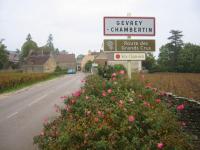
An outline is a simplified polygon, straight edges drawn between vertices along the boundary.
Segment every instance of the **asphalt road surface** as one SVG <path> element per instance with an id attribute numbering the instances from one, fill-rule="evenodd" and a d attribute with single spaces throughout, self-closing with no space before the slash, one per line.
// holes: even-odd
<path id="1" fill-rule="evenodd" d="M 48 81 L 43 82 L 24 89 L 18 91 L 13 93 L 8 94 L 0 95 L 0 150 L 37 150 L 37 146 L 33 144 L 33 136 L 40 134 L 43 127 L 43 123 L 45 118 L 53 119 L 56 115 L 60 115 L 55 112 L 54 104 L 62 105 L 63 100 L 59 97 L 66 95 L 71 95 L 71 93 L 79 89 L 82 85 L 81 80 L 86 76 L 82 72 L 74 75 L 67 75 Z"/>

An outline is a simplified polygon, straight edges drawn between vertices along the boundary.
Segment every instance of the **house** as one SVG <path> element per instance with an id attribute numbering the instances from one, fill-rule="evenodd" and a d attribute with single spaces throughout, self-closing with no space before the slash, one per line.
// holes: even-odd
<path id="1" fill-rule="evenodd" d="M 92 61 L 93 62 L 96 56 L 97 56 L 101 53 L 99 52 L 93 52 L 89 51 L 87 55 L 84 56 L 81 62 L 81 67 L 83 72 L 84 70 L 85 65 L 88 61 Z"/>
<path id="2" fill-rule="evenodd" d="M 8 51 L 9 55 L 8 58 L 10 63 L 11 61 L 14 65 L 15 64 L 19 63 L 19 52 L 15 51 Z"/>
<path id="3" fill-rule="evenodd" d="M 71 69 L 76 70 L 76 61 L 75 54 L 61 53 L 56 55 L 55 54 L 55 58 L 57 66 L 61 67 L 60 68 L 64 70 L 65 69 Z"/>
<path id="4" fill-rule="evenodd" d="M 81 54 L 79 55 L 78 55 L 76 59 L 77 65 L 77 70 L 79 71 L 83 70 L 81 68 L 81 62 L 84 57 L 85 56 Z"/>
<path id="5" fill-rule="evenodd" d="M 94 62 L 94 63 L 99 65 L 102 66 L 106 65 L 108 60 L 107 55 L 107 54 L 102 51 L 95 57 Z"/>
<path id="6" fill-rule="evenodd" d="M 30 56 L 25 60 L 25 64 L 23 66 L 23 70 L 26 72 L 32 72 L 49 73 L 54 72 L 54 71 L 56 67 L 56 63 L 55 58 L 51 55 L 32 55 L 34 56 Z"/>

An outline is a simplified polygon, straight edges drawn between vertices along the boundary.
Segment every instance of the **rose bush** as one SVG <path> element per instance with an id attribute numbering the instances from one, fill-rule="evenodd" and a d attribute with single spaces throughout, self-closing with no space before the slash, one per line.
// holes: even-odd
<path id="1" fill-rule="evenodd" d="M 71 150 L 78 149 L 94 149 L 101 150 L 105 149 L 116 150 L 116 149 L 123 150 L 125 149 L 130 150 L 153 150 L 157 149 L 172 150 L 185 150 L 192 149 L 188 136 L 183 133 L 175 115 L 168 107 L 161 97 L 159 92 L 155 89 L 151 88 L 150 85 L 145 86 L 146 82 L 139 82 L 135 79 L 129 80 L 124 71 L 118 71 L 111 74 L 109 81 L 97 75 L 88 76 L 82 89 L 64 100 L 64 106 L 60 110 L 61 115 L 52 122 L 45 122 L 43 130 L 40 135 L 34 137 L 34 143 L 38 145 L 39 149 L 48 150 L 63 150 L 67 149 Z"/>

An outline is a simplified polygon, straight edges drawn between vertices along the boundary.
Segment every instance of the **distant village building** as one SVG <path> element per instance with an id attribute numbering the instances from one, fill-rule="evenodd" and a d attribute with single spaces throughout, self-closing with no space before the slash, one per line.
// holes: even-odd
<path id="1" fill-rule="evenodd" d="M 83 72 L 84 70 L 85 65 L 88 61 L 92 61 L 93 62 L 96 56 L 100 54 L 100 52 L 93 52 L 89 51 L 87 55 L 84 56 L 81 62 L 81 67 Z"/>
<path id="2" fill-rule="evenodd" d="M 11 62 L 15 64 L 19 63 L 19 59 L 20 55 L 19 57 L 19 52 L 15 51 L 8 51 L 9 55 L 8 60 L 9 58 L 9 62 Z"/>
<path id="3" fill-rule="evenodd" d="M 55 55 L 55 58 L 57 66 L 58 66 L 62 69 L 71 69 L 76 70 L 76 61 L 75 54 L 61 53 L 62 54 Z"/>
<path id="4" fill-rule="evenodd" d="M 95 57 L 94 62 L 95 63 L 101 66 L 107 65 L 108 57 L 107 59 L 107 54 L 102 51 Z"/>
<path id="5" fill-rule="evenodd" d="M 82 60 L 84 57 L 84 55 L 78 55 L 76 59 L 77 65 L 77 71 L 81 71 L 82 70 L 81 65 Z"/>
<path id="6" fill-rule="evenodd" d="M 49 73 L 54 72 L 54 71 L 56 67 L 56 62 L 55 58 L 51 55 L 39 55 L 37 56 L 29 56 L 26 60 L 24 65 L 23 66 L 23 70 L 26 72 L 32 72 Z"/>

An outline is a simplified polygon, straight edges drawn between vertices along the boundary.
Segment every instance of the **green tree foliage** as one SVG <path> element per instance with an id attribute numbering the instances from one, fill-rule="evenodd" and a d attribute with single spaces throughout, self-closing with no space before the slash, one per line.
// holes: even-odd
<path id="1" fill-rule="evenodd" d="M 147 52 L 145 61 L 142 62 L 142 66 L 144 67 L 151 72 L 154 72 L 156 68 L 156 60 L 152 53 L 148 53 Z"/>
<path id="2" fill-rule="evenodd" d="M 181 38 L 183 37 L 182 32 L 183 31 L 175 30 L 171 30 L 170 33 L 172 34 L 168 39 L 172 41 L 170 42 L 173 46 L 178 47 L 179 47 L 183 46 L 183 42 Z"/>
<path id="3" fill-rule="evenodd" d="M 182 48 L 183 44 L 183 42 L 181 38 L 183 37 L 182 32 L 183 31 L 175 30 L 171 30 L 170 32 L 172 35 L 167 39 L 170 40 L 171 49 L 170 47 L 169 51 L 170 49 L 169 53 L 170 51 L 170 61 L 171 63 L 169 64 L 171 69 L 173 70 L 171 71 L 177 71 L 177 61 L 179 53 Z"/>
<path id="4" fill-rule="evenodd" d="M 200 72 L 200 46 L 189 43 L 185 44 L 184 45 L 183 50 L 182 48 L 178 57 L 178 61 L 177 68 L 179 72 Z"/>
<path id="5" fill-rule="evenodd" d="M 22 46 L 21 51 L 21 57 L 23 58 L 27 57 L 30 51 L 33 50 L 37 50 L 38 48 L 37 43 L 33 41 L 30 32 L 27 36 L 26 41 Z"/>
<path id="6" fill-rule="evenodd" d="M 200 72 L 200 46 L 198 45 L 193 44 L 189 43 L 184 44 L 182 40 L 181 41 L 182 36 L 183 38 L 182 31 L 175 30 L 171 30 L 170 33 L 173 35 L 168 38 L 171 41 L 160 48 L 160 52 L 158 60 L 158 70 L 160 71 L 179 72 Z"/>
<path id="7" fill-rule="evenodd" d="M 178 57 L 183 45 L 183 42 L 181 38 L 183 37 L 182 32 L 183 31 L 175 30 L 171 30 L 170 32 L 172 35 L 167 39 L 171 41 L 170 42 L 160 48 L 160 52 L 158 62 L 159 66 L 162 72 L 163 71 L 171 71 L 176 72 L 177 70 L 177 61 Z"/>
<path id="8" fill-rule="evenodd" d="M 169 67 L 170 61 L 170 54 L 169 50 L 170 51 L 169 49 L 171 48 L 171 46 L 168 42 L 168 44 L 164 45 L 159 49 L 160 51 L 159 57 L 157 62 L 158 62 L 160 72 L 161 71 L 169 71 L 170 69 L 170 65 Z"/>
<path id="9" fill-rule="evenodd" d="M 0 69 L 4 69 L 8 64 L 8 52 L 6 51 L 6 47 L 3 43 L 3 39 L 1 40 L 0 41 Z"/>
<path id="10" fill-rule="evenodd" d="M 54 52 L 55 51 L 53 43 L 53 35 L 51 33 L 48 38 L 46 46 L 48 50 L 49 49 L 50 52 Z"/>
<path id="11" fill-rule="evenodd" d="M 88 63 L 85 64 L 85 70 L 86 72 L 90 72 L 91 70 L 92 65 L 92 61 L 90 60 L 86 62 Z"/>

